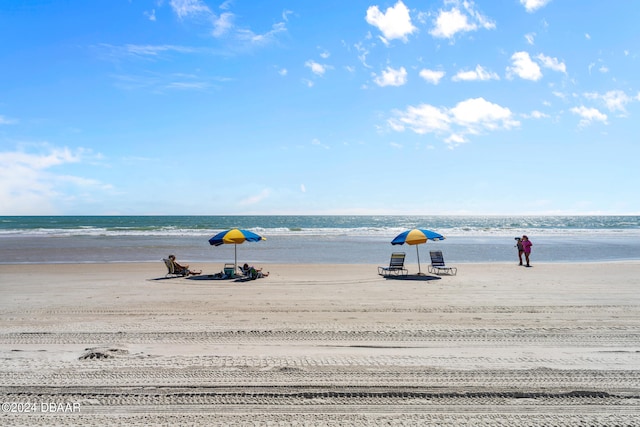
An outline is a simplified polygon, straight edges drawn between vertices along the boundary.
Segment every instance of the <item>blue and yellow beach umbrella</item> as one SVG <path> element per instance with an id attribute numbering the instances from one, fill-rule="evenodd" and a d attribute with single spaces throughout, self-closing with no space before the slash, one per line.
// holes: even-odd
<path id="1" fill-rule="evenodd" d="M 246 242 L 244 241 L 253 242 L 257 242 L 262 240 L 266 240 L 266 238 L 247 230 L 235 228 L 229 230 L 223 231 L 210 238 L 209 241 L 210 245 L 219 246 L 225 244 L 234 244 L 234 259 L 235 257 L 234 265 L 237 271 L 237 245 Z"/>
<path id="2" fill-rule="evenodd" d="M 429 230 L 423 229 L 412 229 L 404 232 L 400 234 L 392 240 L 391 245 L 401 245 L 403 244 L 416 245 L 416 249 L 419 268 L 419 275 L 422 275 L 420 265 L 419 253 L 417 245 L 425 243 L 429 240 L 436 241 L 444 240 L 446 238 L 438 233 Z"/>

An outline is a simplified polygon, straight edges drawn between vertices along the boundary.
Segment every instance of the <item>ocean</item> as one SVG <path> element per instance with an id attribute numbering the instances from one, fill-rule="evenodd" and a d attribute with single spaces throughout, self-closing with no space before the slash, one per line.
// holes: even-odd
<path id="1" fill-rule="evenodd" d="M 0 264 L 127 262 L 157 262 L 170 254 L 175 254 L 179 262 L 187 262 L 196 268 L 198 262 L 233 262 L 235 248 L 240 262 L 259 263 L 388 264 L 391 251 L 407 252 L 407 263 L 416 263 L 418 255 L 423 266 L 429 264 L 429 250 L 442 250 L 447 264 L 464 263 L 517 262 L 517 252 L 514 238 L 526 234 L 533 243 L 531 259 L 533 265 L 537 262 L 590 262 L 640 260 L 640 216 L 336 216 L 0 216 Z M 235 227 L 248 229 L 265 237 L 264 241 L 239 245 L 210 246 L 207 240 L 220 231 Z M 390 241 L 402 231 L 415 227 L 429 229 L 444 235 L 447 239 L 416 246 L 391 246 Z"/>

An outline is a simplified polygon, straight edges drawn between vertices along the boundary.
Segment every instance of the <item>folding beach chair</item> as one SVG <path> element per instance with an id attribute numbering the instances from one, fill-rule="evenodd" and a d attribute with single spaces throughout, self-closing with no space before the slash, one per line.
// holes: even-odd
<path id="1" fill-rule="evenodd" d="M 165 277 L 183 277 L 187 275 L 189 270 L 185 269 L 181 271 L 179 271 L 176 267 L 172 260 L 165 258 L 163 260 L 166 266 L 168 271 Z"/>
<path id="2" fill-rule="evenodd" d="M 388 267 L 378 267 L 378 274 L 382 276 L 398 275 L 402 275 L 404 276 L 408 275 L 408 269 L 404 268 L 405 252 L 395 252 L 391 254 L 390 262 Z"/>
<path id="3" fill-rule="evenodd" d="M 430 251 L 431 263 L 428 268 L 429 273 L 439 274 L 443 273 L 446 274 L 457 275 L 457 267 L 450 267 L 446 266 L 443 257 L 442 251 Z"/>

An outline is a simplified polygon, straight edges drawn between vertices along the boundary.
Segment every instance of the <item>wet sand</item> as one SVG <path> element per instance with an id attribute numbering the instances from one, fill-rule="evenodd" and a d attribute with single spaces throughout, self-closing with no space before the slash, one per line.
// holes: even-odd
<path id="1" fill-rule="evenodd" d="M 0 265 L 0 396 L 2 425 L 222 425 L 408 425 L 469 426 L 523 425 L 542 426 L 640 425 L 640 262 L 576 264 L 535 264 L 531 269 L 510 264 L 459 264 L 457 276 L 413 276 L 408 280 L 388 280 L 377 275 L 377 265 L 264 265 L 270 277 L 246 282 L 212 279 L 222 264 L 192 264 L 206 275 L 193 278 L 164 278 L 166 269 L 160 264 Z"/>

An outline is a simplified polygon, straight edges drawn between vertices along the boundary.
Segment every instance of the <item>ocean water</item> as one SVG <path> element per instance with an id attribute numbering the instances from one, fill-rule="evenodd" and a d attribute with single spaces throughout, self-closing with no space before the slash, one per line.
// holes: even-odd
<path id="1" fill-rule="evenodd" d="M 407 264 L 416 263 L 418 255 L 423 266 L 429 263 L 429 250 L 442 250 L 447 263 L 515 262 L 517 258 L 514 237 L 527 234 L 533 243 L 531 262 L 582 262 L 640 260 L 640 216 L 105 216 L 0 216 L 0 263 L 80 263 L 103 262 L 157 262 L 172 252 L 180 260 L 195 266 L 199 262 L 232 262 L 237 248 L 238 262 L 263 263 L 305 263 L 388 264 L 391 251 L 407 252 Z M 220 231 L 234 227 L 245 228 L 264 236 L 265 241 L 215 247 L 208 244 L 209 238 Z M 433 230 L 445 236 L 446 240 L 415 246 L 393 246 L 389 243 L 398 233 L 415 227 Z"/>

